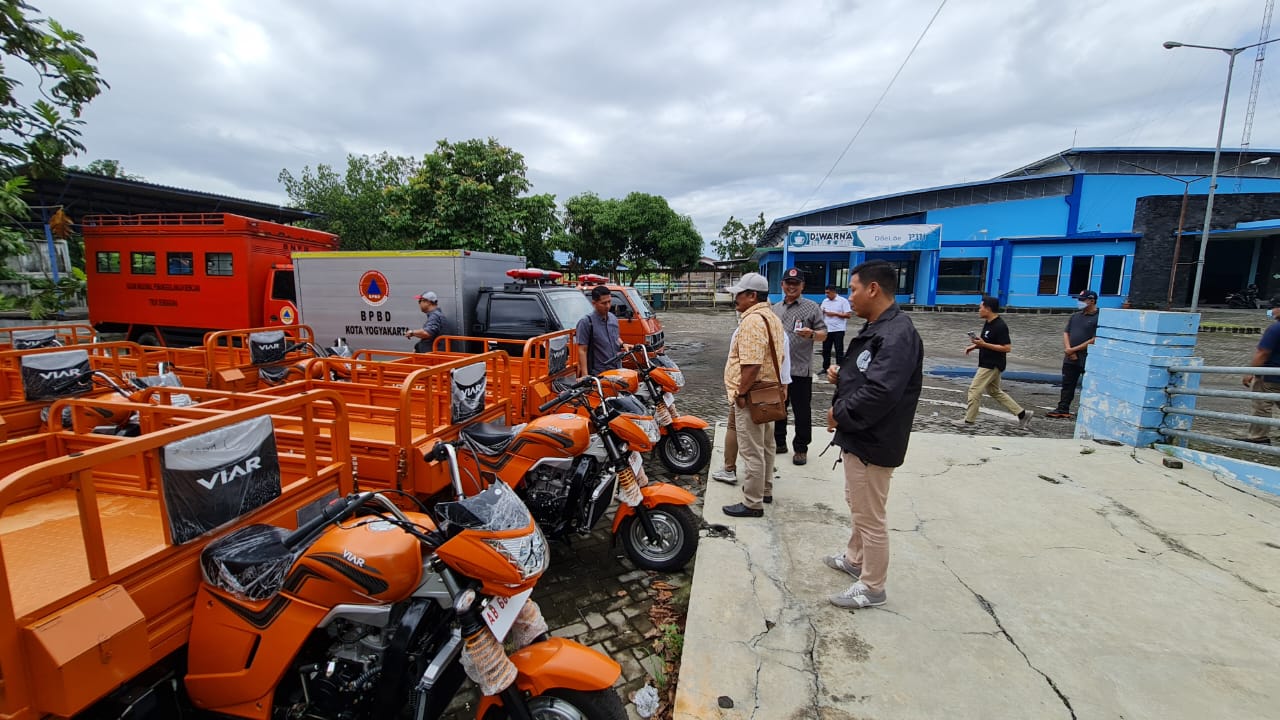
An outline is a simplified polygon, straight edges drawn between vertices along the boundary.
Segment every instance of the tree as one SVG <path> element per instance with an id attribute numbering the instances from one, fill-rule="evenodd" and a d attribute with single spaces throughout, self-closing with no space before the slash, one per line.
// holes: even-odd
<path id="1" fill-rule="evenodd" d="M 330 166 L 320 163 L 313 171 L 308 165 L 296 178 L 288 169 L 283 169 L 278 177 L 294 205 L 323 216 L 303 223 L 309 227 L 339 235 L 344 248 L 368 250 L 381 249 L 409 249 L 415 246 L 398 238 L 387 226 L 385 220 L 392 207 L 391 193 L 405 186 L 421 167 L 415 158 L 394 156 L 383 152 L 375 156 L 348 154 L 346 174 L 341 176 Z"/>
<path id="2" fill-rule="evenodd" d="M 523 255 L 532 263 L 550 264 L 551 252 L 562 243 L 562 227 L 554 211 L 554 195 L 525 195 L 531 188 L 524 159 L 521 154 L 490 138 L 486 140 L 474 139 L 451 143 L 447 140 L 438 140 L 436 149 L 424 158 L 420 167 L 407 183 L 389 192 L 391 207 L 386 218 L 387 226 L 396 237 L 424 249 L 463 249 Z"/>
<path id="3" fill-rule="evenodd" d="M 722 260 L 750 258 L 758 247 L 768 226 L 761 212 L 757 219 L 748 225 L 732 216 L 728 220 L 719 233 L 719 240 L 712 240 L 712 246 Z M 744 259 L 744 264 L 748 264 Z"/>
<path id="4" fill-rule="evenodd" d="M 675 213 L 663 197 L 635 192 L 620 200 L 612 199 L 602 200 L 593 194 L 585 193 L 570 199 L 566 204 L 567 249 L 571 252 L 574 265 L 580 269 L 599 269 L 634 282 L 638 277 L 659 267 L 678 273 L 693 267 L 701 256 L 702 240 L 690 218 Z"/>
<path id="5" fill-rule="evenodd" d="M 21 0 L 0 0 L 0 39 L 3 43 L 4 58 L 0 68 L 0 275 L 11 274 L 4 265 L 4 257 L 27 252 L 26 233 L 20 228 L 31 221 L 30 209 L 22 197 L 28 187 L 28 177 L 55 177 L 61 174 L 63 158 L 85 150 L 80 140 L 83 107 L 109 85 L 98 75 L 95 53 L 84 44 L 84 38 L 51 18 L 36 17 L 39 11 Z M 28 102 L 16 94 L 25 83 L 14 74 L 14 70 L 35 81 L 25 95 L 36 99 Z M 55 304 L 60 305 L 62 299 L 55 297 Z"/>
<path id="6" fill-rule="evenodd" d="M 68 170 L 106 177 L 137 181 L 146 179 L 139 175 L 124 172 L 123 166 L 119 161 L 112 159 L 98 159 L 92 161 L 84 167 L 74 166 L 68 166 Z"/>

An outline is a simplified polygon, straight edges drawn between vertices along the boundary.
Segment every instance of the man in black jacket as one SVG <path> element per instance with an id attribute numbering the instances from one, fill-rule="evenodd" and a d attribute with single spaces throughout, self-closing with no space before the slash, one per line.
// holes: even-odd
<path id="1" fill-rule="evenodd" d="M 824 557 L 824 564 L 856 579 L 847 590 L 830 597 L 832 603 L 843 608 L 860 609 L 884 604 L 889 551 L 885 512 L 892 470 L 903 463 L 922 384 L 923 343 L 909 318 L 896 306 L 897 273 L 888 262 L 872 260 L 852 269 L 850 302 L 856 315 L 867 321 L 845 352 L 845 365 L 829 369 L 829 380 L 838 384 L 827 426 L 835 431 L 833 443 L 841 448 L 846 481 L 845 496 L 851 512 L 853 529 L 845 552 Z"/>

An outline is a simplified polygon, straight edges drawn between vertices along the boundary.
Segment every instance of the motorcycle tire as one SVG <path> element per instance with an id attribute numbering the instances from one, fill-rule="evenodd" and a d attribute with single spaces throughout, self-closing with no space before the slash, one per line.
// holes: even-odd
<path id="1" fill-rule="evenodd" d="M 637 515 L 633 514 L 624 520 L 618 530 L 619 537 L 628 556 L 639 569 L 667 572 L 682 569 L 696 552 L 699 540 L 697 520 L 688 506 L 665 503 L 648 509 L 648 514 L 662 538 L 660 545 L 654 548 L 648 541 L 644 526 Z"/>
<path id="2" fill-rule="evenodd" d="M 698 428 L 687 428 L 671 431 L 660 439 L 656 447 L 656 452 L 662 464 L 671 472 L 677 474 L 696 474 L 702 472 L 709 463 L 711 454 L 711 441 L 705 429 Z"/>
<path id="3" fill-rule="evenodd" d="M 613 689 L 594 691 L 580 691 L 561 688 L 553 688 L 540 695 L 529 699 L 528 703 L 532 717 L 536 720 L 626 720 L 627 714 L 620 698 Z M 509 716 L 502 707 L 492 707 L 485 715 L 483 720 L 503 720 Z"/>
<path id="4" fill-rule="evenodd" d="M 1227 298 L 1227 305 L 1231 308 L 1247 308 L 1252 307 L 1252 305 L 1239 296 L 1233 295 Z"/>

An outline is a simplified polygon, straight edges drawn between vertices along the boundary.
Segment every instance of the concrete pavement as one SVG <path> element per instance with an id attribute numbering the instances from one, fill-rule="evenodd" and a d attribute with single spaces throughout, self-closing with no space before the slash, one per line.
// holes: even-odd
<path id="1" fill-rule="evenodd" d="M 728 519 L 718 508 L 740 499 L 740 489 L 710 481 L 703 511 L 713 533 L 702 541 L 696 564 L 675 713 L 675 718 L 1127 718 L 1280 717 L 1280 686 L 1273 681 L 1280 664 L 1280 499 L 1243 491 L 1196 467 L 1166 469 L 1158 452 L 1063 439 L 916 434 L 905 465 L 895 473 L 888 508 L 892 554 L 887 606 L 855 612 L 834 608 L 825 598 L 847 586 L 849 578 L 822 565 L 820 555 L 843 549 L 849 530 L 841 470 L 831 468 L 834 450 L 800 468 L 779 457 L 780 480 L 763 519 Z"/>

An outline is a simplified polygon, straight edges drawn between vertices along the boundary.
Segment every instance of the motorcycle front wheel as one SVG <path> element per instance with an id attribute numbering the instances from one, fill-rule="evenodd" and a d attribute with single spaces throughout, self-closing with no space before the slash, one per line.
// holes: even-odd
<path id="1" fill-rule="evenodd" d="M 541 695 L 530 698 L 528 704 L 531 715 L 536 720 L 626 720 L 627 714 L 617 693 L 611 689 L 595 691 L 580 691 L 561 688 L 553 688 Z M 509 717 L 502 707 L 495 707 L 486 712 L 483 720 L 502 720 Z"/>
<path id="2" fill-rule="evenodd" d="M 699 474 L 709 463 L 711 451 L 711 442 L 706 430 L 698 428 L 685 428 L 671 431 L 660 439 L 656 447 L 656 451 L 661 462 L 670 472 L 677 474 Z"/>
<path id="3" fill-rule="evenodd" d="M 698 524 L 690 508 L 684 505 L 661 504 L 646 510 L 659 536 L 656 543 L 651 542 L 646 534 L 644 525 L 636 514 L 627 517 L 619 527 L 619 537 L 628 556 L 641 569 L 664 572 L 682 569 L 696 552 L 698 543 Z"/>

